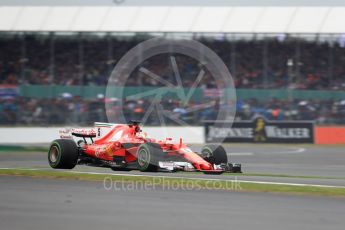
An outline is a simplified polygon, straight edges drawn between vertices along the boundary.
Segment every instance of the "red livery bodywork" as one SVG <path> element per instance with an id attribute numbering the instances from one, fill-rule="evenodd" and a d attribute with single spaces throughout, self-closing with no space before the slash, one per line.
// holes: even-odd
<path id="1" fill-rule="evenodd" d="M 142 131 L 138 125 L 133 125 L 119 124 L 114 127 L 104 136 L 93 143 L 83 145 L 83 152 L 90 156 L 108 161 L 112 161 L 116 156 L 123 157 L 126 163 L 134 162 L 137 160 L 136 155 L 138 148 L 140 144 L 149 142 L 159 144 L 164 153 L 166 153 L 168 157 L 179 157 L 189 162 L 194 166 L 196 170 L 214 170 L 213 165 L 205 160 L 199 155 L 189 149 L 186 145 L 182 143 L 181 139 L 179 143 L 170 143 L 170 137 L 163 141 L 164 140 L 157 140 L 150 138 L 146 138 L 141 135 Z"/>
<path id="2" fill-rule="evenodd" d="M 207 145 L 202 148 L 201 153 L 193 151 L 180 139 L 177 143 L 173 143 L 171 138 L 167 138 L 163 140 L 158 140 L 147 137 L 146 133 L 142 132 L 138 122 L 133 121 L 129 124 L 95 123 L 95 128 L 89 129 L 78 128 L 61 130 L 59 139 L 53 141 L 48 152 L 48 158 L 50 166 L 54 168 L 72 169 L 78 164 L 112 168 L 114 170 L 125 170 L 138 169 L 142 171 L 152 171 L 163 170 L 174 171 L 178 170 L 191 171 L 201 171 L 206 173 L 239 172 L 241 171 L 241 165 L 228 163 L 228 158 L 224 148 L 219 145 Z M 74 140 L 73 136 L 81 139 Z"/>

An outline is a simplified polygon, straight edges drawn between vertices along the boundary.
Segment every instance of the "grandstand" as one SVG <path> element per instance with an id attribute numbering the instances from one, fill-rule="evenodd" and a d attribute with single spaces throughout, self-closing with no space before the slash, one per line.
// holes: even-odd
<path id="1" fill-rule="evenodd" d="M 344 124 L 345 104 L 345 65 L 345 30 L 345 5 L 340 1 L 328 1 L 327 5 L 321 1 L 291 1 L 278 6 L 272 1 L 213 1 L 211 6 L 208 1 L 148 1 L 131 0 L 117 1 L 62 1 L 48 4 L 40 0 L 22 1 L 1 1 L 0 9 L 0 124 L 7 125 L 89 124 L 97 120 L 102 121 L 106 119 L 104 104 L 105 87 L 112 70 L 123 55 L 137 44 L 150 38 L 159 37 L 167 39 L 193 39 L 202 43 L 217 53 L 232 74 L 237 91 L 237 120 L 249 120 L 260 114 L 270 120 L 312 120 L 320 124 Z M 217 102 L 212 106 L 187 115 L 185 111 L 186 107 L 197 106 L 206 100 L 204 91 L 215 87 L 210 80 L 210 76 L 206 76 L 200 83 L 191 103 L 184 105 L 174 98 L 163 99 L 161 103 L 165 108 L 191 125 L 200 125 L 202 120 L 215 119 Z M 192 87 L 196 77 L 198 65 L 185 57 L 180 57 L 178 62 L 183 86 L 187 88 Z M 155 72 L 168 81 L 172 81 L 172 71 L 168 66 L 169 55 L 146 61 L 143 66 L 154 67 Z M 149 99 L 125 102 L 123 110 L 128 119 L 141 117 L 150 104 Z M 159 82 L 149 80 L 140 73 L 134 73 L 126 84 L 128 91 L 162 86 Z M 147 122 L 152 125 L 159 125 L 154 115 Z"/>

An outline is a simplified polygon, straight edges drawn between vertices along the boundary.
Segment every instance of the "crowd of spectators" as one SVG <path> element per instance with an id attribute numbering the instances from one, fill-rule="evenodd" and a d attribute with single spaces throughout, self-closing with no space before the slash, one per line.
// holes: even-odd
<path id="1" fill-rule="evenodd" d="M 127 38 L 90 35 L 57 36 L 47 35 L 12 35 L 0 36 L 0 85 L 21 85 L 25 84 L 36 85 L 81 85 L 102 86 L 106 85 L 111 72 L 116 64 L 127 51 L 145 39 L 138 37 Z M 283 41 L 272 38 L 270 39 L 229 41 L 225 39 L 198 39 L 219 55 L 232 74 L 236 88 L 253 89 L 276 89 L 345 90 L 345 52 L 341 44 L 289 38 Z M 0 125 L 61 125 L 89 125 L 96 121 L 106 121 L 104 98 L 86 99 L 79 97 L 66 97 L 38 99 L 15 96 L 0 96 Z M 254 99 L 238 101 L 236 107 L 236 120 L 248 120 L 260 115 L 270 120 L 313 120 L 321 124 L 344 124 L 345 101 L 327 100 L 280 100 L 268 98 L 264 101 Z M 201 69 L 203 69 L 203 63 L 179 54 L 168 54 L 154 57 L 143 62 L 140 66 L 148 69 L 153 73 L 158 75 L 167 82 L 177 84 L 172 64 L 171 55 L 175 57 L 183 86 L 187 88 L 193 86 Z M 188 108 L 198 106 L 199 101 L 184 105 L 171 99 L 163 99 L 160 104 L 176 118 L 191 125 L 199 125 L 202 120 L 215 119 L 221 105 L 215 101 L 211 107 L 188 112 Z M 141 119 L 152 102 L 147 100 L 128 101 L 120 109 L 127 119 Z M 148 76 L 137 68 L 126 81 L 125 86 L 159 86 L 165 83 Z M 202 88 L 214 88 L 220 83 L 204 68 L 205 74 L 197 86 Z M 152 113 L 145 124 L 156 125 L 160 122 L 159 114 Z M 177 123 L 168 118 L 167 125 Z"/>
<path id="2" fill-rule="evenodd" d="M 0 125 L 37 125 L 41 126 L 50 125 L 91 125 L 96 121 L 107 122 L 104 99 L 83 100 L 79 97 L 75 97 L 50 99 L 38 99 L 19 97 L 10 97 L 6 98 L 0 98 Z M 269 120 L 313 120 L 319 124 L 345 124 L 345 101 L 325 100 L 321 101 L 313 100 L 281 100 L 273 99 L 266 101 L 258 101 L 255 99 L 240 100 L 231 108 L 227 109 L 237 109 L 235 120 L 249 120 L 258 116 L 262 116 Z M 212 120 L 217 118 L 218 112 L 222 106 L 216 103 L 210 103 L 210 106 L 204 106 L 199 103 L 195 102 L 185 105 L 176 100 L 162 100 L 160 104 L 164 110 L 169 112 L 175 119 L 171 119 L 164 117 L 164 124 L 162 124 L 155 108 L 145 122 L 146 125 L 172 125 L 181 123 L 176 123 L 176 119 L 190 125 L 201 125 L 203 120 Z M 114 106 L 111 112 L 115 112 L 115 118 L 121 111 L 127 120 L 142 120 L 152 101 L 148 100 L 126 101 L 121 108 Z M 200 105 L 200 109 L 189 109 L 196 108 Z"/>
<path id="3" fill-rule="evenodd" d="M 57 36 L 41 35 L 9 35 L 0 37 L 0 84 L 48 84 L 71 85 L 105 85 L 114 66 L 127 51 L 145 39 L 136 36 L 127 38 L 90 35 Z M 268 88 L 319 89 L 325 89 L 340 90 L 345 88 L 345 52 L 341 44 L 322 41 L 313 41 L 290 37 L 283 41 L 276 38 L 232 41 L 216 39 L 200 39 L 198 40 L 216 52 L 227 66 L 232 74 L 237 88 Z M 182 57 L 176 59 L 183 83 L 188 87 L 193 81 L 189 79 L 195 77 L 200 69 L 200 65 L 192 64 L 190 60 Z M 169 70 L 169 55 L 146 61 L 146 65 L 151 66 L 162 78 L 170 79 L 172 74 Z M 132 85 L 151 85 L 156 83 L 149 80 L 141 74 L 135 74 L 135 77 L 130 80 Z"/>

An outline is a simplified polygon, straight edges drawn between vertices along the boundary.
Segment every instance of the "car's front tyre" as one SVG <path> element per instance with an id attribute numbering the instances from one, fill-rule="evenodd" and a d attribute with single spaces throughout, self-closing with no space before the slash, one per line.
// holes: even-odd
<path id="1" fill-rule="evenodd" d="M 228 163 L 228 159 L 227 154 L 223 146 L 219 145 L 212 144 L 208 144 L 203 147 L 201 151 L 201 154 L 204 159 L 205 160 L 210 163 L 218 165 L 223 163 L 227 164 Z"/>

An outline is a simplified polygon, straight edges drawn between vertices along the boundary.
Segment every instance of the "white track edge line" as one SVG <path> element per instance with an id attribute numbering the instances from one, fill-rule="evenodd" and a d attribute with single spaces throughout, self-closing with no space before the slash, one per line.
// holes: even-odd
<path id="1" fill-rule="evenodd" d="M 160 176 L 148 175 L 128 174 L 112 173 L 94 172 L 74 171 L 62 170 L 59 172 L 65 172 L 77 174 L 97 175 L 120 176 L 142 177 L 162 178 L 173 179 L 201 180 L 208 181 L 218 181 L 239 182 L 247 183 L 260 184 L 279 185 L 300 186 L 318 187 L 323 188 L 345 188 L 345 186 L 329 185 L 316 184 L 294 183 L 279 182 L 259 181 L 237 180 L 237 176 L 235 176 L 235 179 L 229 180 L 224 179 L 206 178 L 190 177 L 168 176 Z M 49 168 L 44 169 L 24 168 L 0 168 L 0 170 L 14 170 L 12 169 L 26 171 L 24 170 L 33 171 L 37 171 L 50 170 Z"/>

